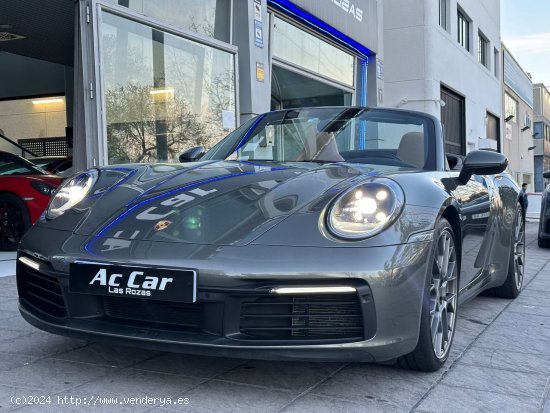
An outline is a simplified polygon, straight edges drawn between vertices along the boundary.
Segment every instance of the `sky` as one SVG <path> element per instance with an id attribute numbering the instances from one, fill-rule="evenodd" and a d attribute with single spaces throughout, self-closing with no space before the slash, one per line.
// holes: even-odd
<path id="1" fill-rule="evenodd" d="M 525 71 L 531 73 L 534 83 L 543 83 L 550 86 L 550 0 L 501 0 L 501 37 L 506 46 Z"/>

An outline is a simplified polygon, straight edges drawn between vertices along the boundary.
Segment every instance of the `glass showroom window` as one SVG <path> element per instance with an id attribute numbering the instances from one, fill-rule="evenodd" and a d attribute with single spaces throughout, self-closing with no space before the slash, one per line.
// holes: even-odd
<path id="1" fill-rule="evenodd" d="M 509 119 L 508 122 L 516 122 L 518 118 L 518 102 L 512 97 L 507 93 L 505 93 L 505 119 Z"/>
<path id="2" fill-rule="evenodd" d="M 117 163 L 162 161 L 175 159 L 184 149 L 200 145 L 210 148 L 234 127 L 236 106 L 234 57 L 232 53 L 169 34 L 107 12 L 102 12 L 101 38 L 102 42 L 101 63 L 103 70 L 103 88 L 106 117 L 108 164 Z"/>
<path id="3" fill-rule="evenodd" d="M 489 66 L 488 52 L 489 48 L 489 43 L 488 41 L 481 32 L 479 32 L 478 37 L 478 61 L 484 66 L 488 68 Z"/>
<path id="4" fill-rule="evenodd" d="M 354 56 L 323 40 L 318 38 L 307 32 L 275 16 L 274 27 L 273 53 L 274 57 L 291 64 L 305 69 L 310 72 L 320 75 L 337 82 L 350 86 L 354 86 L 354 64 L 355 60 Z"/>
<path id="5" fill-rule="evenodd" d="M 123 6 L 143 14 L 169 23 L 179 28 L 186 29 L 226 42 L 230 43 L 230 32 L 231 0 L 117 0 L 107 0 L 112 3 Z"/>
<path id="6" fill-rule="evenodd" d="M 458 15 L 457 36 L 458 43 L 467 50 L 470 51 L 470 22 L 460 10 L 458 10 L 457 15 Z"/>

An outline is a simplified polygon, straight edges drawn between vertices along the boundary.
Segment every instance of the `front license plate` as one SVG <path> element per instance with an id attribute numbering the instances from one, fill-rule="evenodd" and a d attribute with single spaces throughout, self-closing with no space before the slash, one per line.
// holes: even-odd
<path id="1" fill-rule="evenodd" d="M 196 270 L 185 270 L 161 268 L 125 266 L 85 263 L 70 263 L 69 292 L 97 295 L 127 297 L 190 303 L 196 301 Z"/>

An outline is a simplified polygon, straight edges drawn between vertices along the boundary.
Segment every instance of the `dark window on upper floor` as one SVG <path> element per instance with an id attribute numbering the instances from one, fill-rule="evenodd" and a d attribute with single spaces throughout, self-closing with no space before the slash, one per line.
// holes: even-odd
<path id="1" fill-rule="evenodd" d="M 465 99 L 451 90 L 441 85 L 441 98 L 445 103 L 441 108 L 441 121 L 444 127 L 445 143 L 445 152 L 450 154 L 461 155 L 466 155 L 465 118 Z"/>
<path id="2" fill-rule="evenodd" d="M 459 44 L 467 50 L 470 51 L 470 22 L 466 16 L 459 10 L 457 12 L 457 40 Z"/>
<path id="3" fill-rule="evenodd" d="M 489 68 L 489 59 L 488 54 L 489 46 L 489 42 L 484 35 L 480 32 L 478 34 L 478 61 L 484 66 L 488 68 Z"/>
<path id="4" fill-rule="evenodd" d="M 448 16 L 449 4 L 449 0 L 439 0 L 439 25 L 444 29 L 449 32 Z"/>
<path id="5" fill-rule="evenodd" d="M 486 117 L 487 115 L 486 136 L 489 140 L 490 139 L 496 140 L 497 142 L 499 141 L 500 129 L 499 124 L 500 126 L 500 119 L 497 117 L 488 112 L 487 111 Z"/>

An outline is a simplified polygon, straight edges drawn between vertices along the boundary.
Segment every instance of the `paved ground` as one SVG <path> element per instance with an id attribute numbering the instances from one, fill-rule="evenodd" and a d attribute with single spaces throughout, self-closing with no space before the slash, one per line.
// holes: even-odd
<path id="1" fill-rule="evenodd" d="M 110 411 L 269 412 L 470 412 L 477 411 L 550 413 L 550 250 L 540 250 L 535 243 L 536 226 L 531 222 L 528 226 L 528 262 L 525 289 L 516 301 L 479 297 L 462 308 L 452 353 L 445 370 L 431 374 L 404 371 L 393 367 L 362 364 L 330 363 L 267 362 L 191 356 L 107 346 L 59 337 L 36 330 L 22 320 L 17 311 L 14 276 L 0 278 L 0 410 L 24 412 Z M 157 400 L 156 407 L 143 397 L 169 398 L 182 404 L 158 406 L 165 400 Z M 30 401 L 46 403 L 41 405 L 16 406 L 13 401 L 21 402 Z M 86 401 L 97 406 L 75 406 Z M 100 403 L 117 403 L 116 408 Z"/>
<path id="2" fill-rule="evenodd" d="M 9 276 L 15 274 L 15 264 L 16 252 L 4 252 L 0 251 L 0 277 Z"/>

